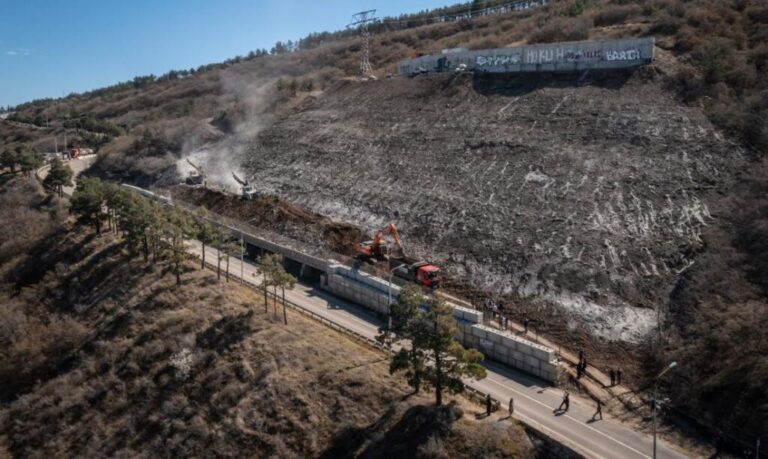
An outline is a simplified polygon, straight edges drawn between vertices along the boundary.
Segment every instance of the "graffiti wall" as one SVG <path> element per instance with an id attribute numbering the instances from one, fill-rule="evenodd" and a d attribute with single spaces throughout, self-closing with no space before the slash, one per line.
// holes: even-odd
<path id="1" fill-rule="evenodd" d="M 433 55 L 402 61 L 398 65 L 398 72 L 403 75 L 411 75 L 423 73 L 463 70 L 478 72 L 491 72 L 502 73 L 548 71 L 576 71 L 590 69 L 626 68 L 650 63 L 654 56 L 654 37 L 632 40 L 588 41 L 525 46 L 521 47 L 456 52 L 447 54 Z"/>

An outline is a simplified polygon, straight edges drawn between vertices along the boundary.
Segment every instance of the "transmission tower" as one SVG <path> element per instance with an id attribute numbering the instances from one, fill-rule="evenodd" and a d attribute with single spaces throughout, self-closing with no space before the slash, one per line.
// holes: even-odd
<path id="1" fill-rule="evenodd" d="M 370 62 L 370 33 L 368 25 L 376 20 L 375 16 L 376 10 L 372 10 L 364 11 L 357 13 L 352 16 L 352 23 L 350 23 L 348 27 L 359 27 L 360 31 L 362 49 L 361 50 L 361 55 L 360 66 L 362 77 L 369 77 L 373 76 L 373 71 Z"/>

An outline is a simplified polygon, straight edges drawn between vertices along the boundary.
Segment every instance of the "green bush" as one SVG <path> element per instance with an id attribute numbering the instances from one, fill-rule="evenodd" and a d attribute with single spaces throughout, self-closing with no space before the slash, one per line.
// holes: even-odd
<path id="1" fill-rule="evenodd" d="M 574 17 L 581 15 L 586 9 L 590 5 L 590 0 L 576 0 L 565 8 L 565 13 L 567 16 Z"/>
<path id="2" fill-rule="evenodd" d="M 722 42 L 713 42 L 694 53 L 694 62 L 703 72 L 706 82 L 712 84 L 724 81 L 730 68 L 729 59 L 732 50 L 727 45 Z"/>

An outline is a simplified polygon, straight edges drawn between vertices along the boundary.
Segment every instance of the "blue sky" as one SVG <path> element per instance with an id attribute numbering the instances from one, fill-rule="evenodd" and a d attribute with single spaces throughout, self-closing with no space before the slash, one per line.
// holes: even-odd
<path id="1" fill-rule="evenodd" d="M 378 9 L 378 15 L 394 15 L 458 3 L 446 0 L 128 0 L 0 0 L 0 106 L 12 105 L 43 97 L 60 97 L 65 94 L 97 88 L 151 73 L 158 75 L 173 69 L 188 68 L 219 61 L 259 48 L 269 49 L 278 40 L 294 40 L 314 31 L 342 29 L 349 22 L 352 14 L 365 9 Z"/>

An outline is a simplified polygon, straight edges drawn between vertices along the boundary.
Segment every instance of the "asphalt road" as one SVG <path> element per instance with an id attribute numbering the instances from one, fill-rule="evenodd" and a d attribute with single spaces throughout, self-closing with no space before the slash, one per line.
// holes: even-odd
<path id="1" fill-rule="evenodd" d="M 98 155 L 93 154 L 78 158 L 73 160 L 65 161 L 65 164 L 69 165 L 73 173 L 73 178 L 72 180 L 73 186 L 63 188 L 63 194 L 70 196 L 74 193 L 77 176 L 92 165 Z M 51 166 L 47 165 L 38 170 L 38 176 L 41 181 L 44 180 Z"/>
<path id="2" fill-rule="evenodd" d="M 562 390 L 549 386 L 546 382 L 493 362 L 485 362 L 489 374 L 485 380 L 469 382 L 470 386 L 487 393 L 502 401 L 502 408 L 506 409 L 509 398 L 514 398 L 515 418 L 534 427 L 588 457 L 601 458 L 652 458 L 652 438 L 648 435 L 634 430 L 618 421 L 607 416 L 601 421 L 589 422 L 596 408 L 592 402 L 572 396 L 569 412 L 558 415 L 552 411 L 561 403 Z M 286 296 L 289 300 L 349 330 L 373 339 L 384 322 L 363 308 L 343 300 L 315 287 L 298 283 L 293 291 L 287 291 Z M 255 266 L 247 261 L 242 265 L 238 258 L 230 257 L 230 275 L 239 280 L 242 271 L 244 280 L 252 284 L 258 284 L 261 279 Z M 658 458 L 683 458 L 690 457 L 659 439 Z M 198 241 L 190 241 L 190 252 L 200 257 L 201 247 Z M 216 250 L 206 246 L 207 261 L 216 263 Z"/>

